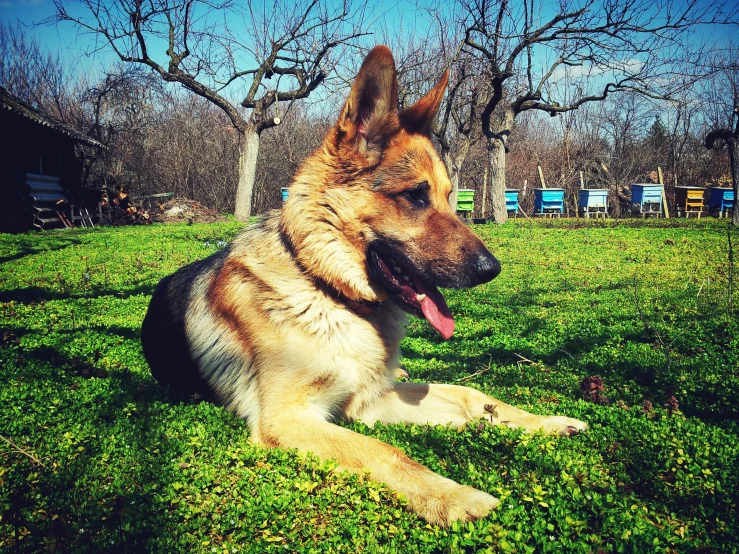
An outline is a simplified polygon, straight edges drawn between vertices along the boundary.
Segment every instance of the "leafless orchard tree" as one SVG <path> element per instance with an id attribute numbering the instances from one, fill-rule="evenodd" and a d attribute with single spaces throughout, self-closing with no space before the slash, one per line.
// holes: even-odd
<path id="1" fill-rule="evenodd" d="M 0 84 L 11 93 L 21 98 L 47 114 L 63 122 L 68 120 L 68 108 L 72 86 L 69 74 L 59 56 L 44 49 L 37 40 L 29 38 L 20 25 L 11 25 L 0 21 Z"/>
<path id="2" fill-rule="evenodd" d="M 321 0 L 271 1 L 263 3 L 249 0 L 244 5 L 228 0 L 126 0 L 110 3 L 93 0 L 55 0 L 56 16 L 46 23 L 72 21 L 83 31 L 99 35 L 123 62 L 145 65 L 167 82 L 177 83 L 214 104 L 226 113 L 241 139 L 238 186 L 236 191 L 235 214 L 238 220 L 247 221 L 251 213 L 254 183 L 261 133 L 279 123 L 294 101 L 307 97 L 330 76 L 345 46 L 364 33 L 366 4 L 356 8 L 348 0 L 335 4 Z M 242 109 L 250 110 L 247 116 Z"/>
<path id="3" fill-rule="evenodd" d="M 78 155 L 83 165 L 83 185 L 87 185 L 93 175 L 99 184 L 105 184 L 109 171 L 120 172 L 120 160 L 124 152 L 130 149 L 132 136 L 142 134 L 147 127 L 154 125 L 157 121 L 154 104 L 163 94 L 162 82 L 141 68 L 129 65 L 121 65 L 113 68 L 95 83 L 86 74 L 76 84 L 72 93 L 74 101 L 69 104 L 68 122 L 78 129 L 106 146 L 106 150 L 77 145 Z"/>
<path id="4" fill-rule="evenodd" d="M 588 103 L 602 101 L 613 92 L 632 91 L 656 98 L 664 98 L 675 92 L 669 78 L 674 69 L 674 60 L 692 55 L 688 50 L 689 41 L 682 39 L 690 30 L 701 24 L 736 24 L 738 7 L 720 2 L 678 1 L 668 0 L 658 3 L 648 0 L 563 0 L 555 7 L 532 0 L 513 2 L 506 0 L 461 0 L 457 16 L 461 27 L 463 51 L 481 60 L 485 67 L 484 78 L 491 84 L 479 117 L 488 149 L 493 221 L 501 223 L 507 219 L 504 196 L 506 147 L 516 116 L 530 110 L 543 111 L 553 116 L 576 109 Z"/>
<path id="5" fill-rule="evenodd" d="M 725 50 L 714 60 L 712 65 L 716 70 L 709 100 L 712 109 L 707 112 L 712 129 L 706 136 L 705 143 L 707 148 L 720 150 L 726 147 L 728 151 L 735 199 L 739 198 L 739 50 L 732 46 Z M 735 200 L 732 217 L 733 224 L 739 226 L 739 207 Z"/>
<path id="6" fill-rule="evenodd" d="M 448 171 L 452 186 L 450 201 L 452 208 L 456 209 L 462 171 L 463 166 L 472 147 L 481 137 L 476 124 L 478 116 L 481 91 L 486 85 L 478 78 L 477 61 L 458 50 L 451 62 L 451 71 L 447 94 L 433 132 L 439 144 L 442 158 Z"/>
<path id="7" fill-rule="evenodd" d="M 629 185 L 639 181 L 642 173 L 642 163 L 647 155 L 640 147 L 640 141 L 646 134 L 650 124 L 654 119 L 654 110 L 644 97 L 634 92 L 626 92 L 613 96 L 601 103 L 583 108 L 589 111 L 592 117 L 591 124 L 595 127 L 595 131 L 609 146 L 607 154 L 599 159 L 592 159 L 585 166 L 586 179 L 590 182 L 595 182 L 609 189 L 613 207 L 616 213 L 620 213 L 620 206 L 630 203 L 631 194 Z M 653 171 L 657 164 L 649 162 Z"/>

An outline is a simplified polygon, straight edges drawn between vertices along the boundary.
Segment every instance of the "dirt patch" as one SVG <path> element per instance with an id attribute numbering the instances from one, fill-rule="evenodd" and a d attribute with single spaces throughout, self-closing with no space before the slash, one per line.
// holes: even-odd
<path id="1" fill-rule="evenodd" d="M 181 223 L 185 222 L 194 223 L 209 223 L 224 222 L 228 220 L 227 218 L 218 212 L 203 205 L 196 201 L 184 198 L 175 197 L 167 200 L 166 202 L 153 204 L 149 210 L 148 209 L 152 223 Z"/>

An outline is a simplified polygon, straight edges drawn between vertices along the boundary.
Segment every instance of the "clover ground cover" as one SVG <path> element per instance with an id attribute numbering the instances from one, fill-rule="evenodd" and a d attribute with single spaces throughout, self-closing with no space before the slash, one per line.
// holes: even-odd
<path id="1" fill-rule="evenodd" d="M 502 261 L 503 273 L 495 281 L 472 290 L 445 293 L 458 323 L 454 338 L 442 343 L 424 321 L 412 320 L 404 345 L 404 363 L 412 379 L 465 384 L 535 412 L 567 414 L 590 422 L 591 430 L 573 438 L 558 438 L 473 423 L 466 428 L 349 425 L 354 429 L 393 444 L 435 471 L 499 496 L 502 507 L 481 521 L 439 530 L 403 510 L 403 501 L 383 486 L 339 472 L 332 463 L 250 445 L 246 423 L 215 406 L 173 396 L 153 383 L 141 353 L 138 330 L 156 281 L 186 263 L 210 254 L 239 231 L 237 224 L 130 227 L 0 237 L 0 550 L 31 552 L 147 551 L 170 552 L 631 552 L 734 551 L 738 550 L 739 431 L 739 326 L 735 312 L 735 271 L 728 257 L 729 239 L 739 245 L 739 234 L 714 221 L 521 221 L 475 228 Z"/>

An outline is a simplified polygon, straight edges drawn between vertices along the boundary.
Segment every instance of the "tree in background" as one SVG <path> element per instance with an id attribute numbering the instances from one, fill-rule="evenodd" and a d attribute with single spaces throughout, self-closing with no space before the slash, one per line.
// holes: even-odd
<path id="1" fill-rule="evenodd" d="M 447 95 L 441 108 L 433 133 L 439 144 L 441 157 L 448 171 L 452 186 L 450 201 L 452 208 L 456 210 L 458 193 L 464 164 L 471 149 L 480 137 L 476 123 L 478 115 L 480 88 L 484 87 L 476 70 L 476 60 L 458 51 L 452 63 L 450 80 Z M 485 194 L 483 190 L 481 202 L 485 204 Z"/>
<path id="2" fill-rule="evenodd" d="M 300 0 L 290 3 L 275 0 L 265 3 L 248 1 L 242 6 L 227 0 L 212 2 L 195 0 L 152 2 L 129 0 L 103 4 L 95 0 L 54 0 L 57 11 L 54 22 L 71 21 L 82 30 L 101 36 L 122 62 L 145 65 L 167 82 L 177 83 L 223 110 L 241 139 L 238 186 L 236 190 L 235 215 L 238 220 L 246 222 L 251 214 L 256 167 L 262 132 L 279 124 L 294 101 L 308 97 L 333 71 L 344 46 L 363 34 L 365 7 L 355 8 L 347 0 L 337 5 L 317 0 Z M 239 103 L 231 99 L 240 96 Z M 241 108 L 250 110 L 247 116 Z"/>
<path id="3" fill-rule="evenodd" d="M 541 111 L 553 116 L 576 109 L 588 103 L 601 101 L 614 92 L 630 91 L 656 98 L 665 98 L 675 93 L 674 81 L 667 78 L 675 68 L 675 61 L 693 56 L 698 45 L 684 39 L 690 31 L 703 24 L 737 24 L 737 7 L 720 2 L 681 2 L 668 0 L 657 4 L 649 0 L 563 1 L 552 7 L 529 0 L 513 3 L 508 0 L 461 0 L 456 18 L 462 34 L 462 50 L 480 60 L 485 70 L 484 78 L 489 84 L 480 115 L 480 123 L 487 142 L 493 221 L 503 223 L 507 218 L 505 207 L 505 153 L 515 117 L 527 111 Z"/>
<path id="4" fill-rule="evenodd" d="M 712 129 L 706 136 L 705 144 L 708 149 L 728 149 L 734 195 L 735 199 L 732 218 L 733 224 L 739 226 L 739 207 L 736 202 L 739 198 L 739 52 L 735 47 L 730 47 L 713 61 L 712 65 L 715 70 L 714 86 L 710 89 L 709 100 L 713 109 L 708 111 Z"/>
<path id="5" fill-rule="evenodd" d="M 68 106 L 73 85 L 69 77 L 69 73 L 58 55 L 49 52 L 40 45 L 38 41 L 28 37 L 20 25 L 11 25 L 0 21 L 0 85 L 10 92 L 51 117 L 63 122 L 68 122 Z"/>

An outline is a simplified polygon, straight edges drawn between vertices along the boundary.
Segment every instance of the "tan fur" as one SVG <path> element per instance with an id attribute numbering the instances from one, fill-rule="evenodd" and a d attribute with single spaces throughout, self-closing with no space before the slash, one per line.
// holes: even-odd
<path id="1" fill-rule="evenodd" d="M 388 298 L 388 292 L 367 274 L 367 245 L 379 236 L 403 243 L 407 257 L 416 267 L 451 272 L 484 245 L 452 212 L 447 200 L 451 187 L 448 176 L 426 133 L 443 97 L 446 77 L 418 104 L 400 115 L 397 111 L 397 86 L 392 55 L 382 46 L 369 54 L 340 118 L 317 151 L 307 159 L 293 181 L 282 212 L 273 214 L 236 240 L 221 267 L 205 272 L 194 286 L 195 294 L 188 306 L 187 329 L 192 357 L 200 359 L 203 376 L 228 408 L 247 418 L 255 442 L 271 447 L 295 448 L 338 461 L 341 467 L 357 473 L 368 470 L 371 477 L 405 496 L 412 511 L 438 526 L 483 517 L 499 503 L 493 496 L 433 473 L 392 446 L 332 424 L 332 419 L 373 423 L 460 424 L 485 416 L 485 404 L 497 406 L 496 423 L 568 435 L 587 426 L 570 418 L 536 416 L 465 387 L 398 382 L 400 347 L 407 315 Z M 411 185 L 427 181 L 431 208 L 412 210 L 400 194 Z"/>

